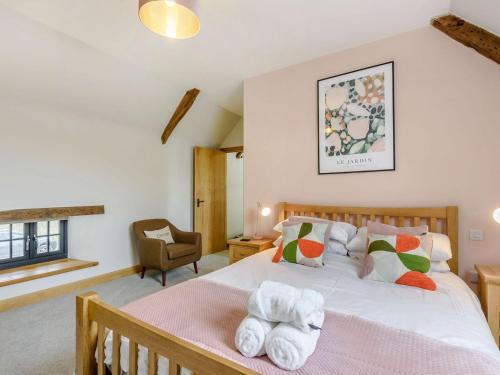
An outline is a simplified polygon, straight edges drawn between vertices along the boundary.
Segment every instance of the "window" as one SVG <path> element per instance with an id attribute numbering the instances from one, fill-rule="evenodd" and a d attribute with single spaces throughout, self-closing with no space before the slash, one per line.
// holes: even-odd
<path id="1" fill-rule="evenodd" d="M 20 223 L 0 224 L 0 269 L 10 268 L 35 263 L 63 258 L 67 257 L 67 220 L 52 220 L 27 223 Z"/>

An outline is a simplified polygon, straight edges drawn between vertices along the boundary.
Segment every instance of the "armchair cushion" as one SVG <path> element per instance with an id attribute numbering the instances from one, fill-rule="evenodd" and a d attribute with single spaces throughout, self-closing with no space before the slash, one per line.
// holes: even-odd
<path id="1" fill-rule="evenodd" d="M 179 243 L 174 243 L 176 244 L 171 244 L 167 245 L 166 249 L 168 256 L 170 260 L 176 259 L 181 257 L 195 254 L 197 252 L 197 248 L 195 245 L 191 244 Z"/>
<path id="2" fill-rule="evenodd" d="M 144 233 L 146 237 L 159 239 L 165 241 L 166 244 L 171 244 L 175 242 L 172 236 L 169 226 L 166 226 L 166 227 L 156 230 L 151 231 L 145 230 Z"/>

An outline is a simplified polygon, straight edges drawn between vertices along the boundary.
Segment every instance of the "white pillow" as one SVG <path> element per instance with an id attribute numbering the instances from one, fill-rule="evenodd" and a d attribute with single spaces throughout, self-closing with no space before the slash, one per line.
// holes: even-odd
<path id="1" fill-rule="evenodd" d="M 440 273 L 450 272 L 450 268 L 447 262 L 445 261 L 432 261 L 431 264 L 431 271 L 434 272 L 442 272 Z"/>
<path id="2" fill-rule="evenodd" d="M 342 255 L 347 255 L 347 250 L 346 246 L 342 243 L 338 241 L 334 240 L 329 240 L 328 246 L 326 250 L 327 251 Z M 282 236 L 279 236 L 273 243 L 274 247 L 279 247 L 282 241 Z"/>
<path id="3" fill-rule="evenodd" d="M 338 241 L 334 240 L 330 240 L 328 244 L 327 251 L 337 254 L 343 255 L 347 255 L 348 251 L 345 245 L 342 243 Z"/>
<path id="4" fill-rule="evenodd" d="M 338 221 L 334 221 L 333 227 L 337 227 L 337 230 L 342 230 L 346 232 L 347 234 L 347 241 L 346 243 L 352 240 L 356 235 L 357 231 L 357 227 L 349 223 L 345 222 Z"/>
<path id="5" fill-rule="evenodd" d="M 166 244 L 171 244 L 176 242 L 174 241 L 169 227 L 168 226 L 166 227 L 158 230 L 152 231 L 144 231 L 144 233 L 147 238 L 153 238 L 162 240 L 166 242 Z"/>
<path id="6" fill-rule="evenodd" d="M 282 236 L 280 235 L 275 241 L 274 239 L 273 246 L 278 247 L 279 247 L 282 241 Z"/>
<path id="7" fill-rule="evenodd" d="M 302 219 L 314 219 L 315 221 L 322 222 L 330 222 L 330 220 L 312 217 L 300 216 L 291 216 L 291 217 L 280 222 L 276 224 L 273 228 L 274 231 L 281 233 L 283 232 L 283 224 L 291 219 L 295 218 Z"/>
<path id="8" fill-rule="evenodd" d="M 366 253 L 364 252 L 355 252 L 349 251 L 348 254 L 349 257 L 353 259 L 363 261 Z"/>
<path id="9" fill-rule="evenodd" d="M 301 219 L 311 219 L 317 222 L 332 222 L 332 227 L 330 235 L 330 239 L 338 241 L 345 245 L 355 236 L 356 232 L 356 227 L 350 223 L 334 221 L 319 218 L 302 216 L 292 216 L 290 219 L 296 218 Z M 283 223 L 289 219 L 277 223 L 272 229 L 277 232 L 282 233 Z"/>
<path id="10" fill-rule="evenodd" d="M 340 223 L 334 222 L 333 223 L 331 229 L 330 236 L 330 240 L 334 240 L 337 241 L 345 246 L 349 241 L 349 237 L 348 233 L 342 226 L 338 225 L 336 225 Z"/>
<path id="11" fill-rule="evenodd" d="M 359 228 L 355 237 L 350 241 L 348 243 L 346 246 L 347 250 L 348 250 L 350 255 L 354 253 L 359 254 L 363 254 L 363 256 L 366 251 L 367 243 L 367 238 L 368 230 L 366 226 Z"/>
<path id="12" fill-rule="evenodd" d="M 432 245 L 431 260 L 432 262 L 447 261 L 452 258 L 451 244 L 448 236 L 444 234 L 430 232 L 432 239 Z"/>
<path id="13" fill-rule="evenodd" d="M 274 226 L 273 229 L 275 231 L 279 233 L 282 233 L 283 229 L 283 223 L 287 221 L 287 219 L 282 221 L 281 221 Z"/>

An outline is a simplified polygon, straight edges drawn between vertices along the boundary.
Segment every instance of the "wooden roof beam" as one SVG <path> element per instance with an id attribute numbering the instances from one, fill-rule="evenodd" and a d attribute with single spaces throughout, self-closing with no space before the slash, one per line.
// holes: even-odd
<path id="1" fill-rule="evenodd" d="M 178 105 L 174 113 L 165 128 L 161 137 L 162 144 L 165 144 L 175 128 L 185 115 L 191 107 L 199 94 L 201 90 L 194 88 L 186 92 L 186 93 Z"/>
<path id="2" fill-rule="evenodd" d="M 243 146 L 236 146 L 232 147 L 220 148 L 219 150 L 226 153 L 232 153 L 243 152 L 244 150 Z"/>
<path id="3" fill-rule="evenodd" d="M 468 47 L 471 47 L 484 56 L 500 64 L 500 37 L 460 18 L 451 14 L 435 18 L 431 22 L 432 25 L 452 38 Z"/>

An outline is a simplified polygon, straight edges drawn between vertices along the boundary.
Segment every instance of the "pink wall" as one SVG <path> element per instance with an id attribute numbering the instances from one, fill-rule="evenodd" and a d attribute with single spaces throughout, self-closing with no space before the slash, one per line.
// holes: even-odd
<path id="1" fill-rule="evenodd" d="M 245 83 L 245 234 L 252 234 L 255 220 L 255 202 L 259 200 L 274 208 L 279 201 L 338 205 L 385 206 L 431 206 L 458 205 L 460 209 L 460 268 L 462 273 L 472 268 L 475 263 L 500 263 L 500 225 L 492 220 L 492 210 L 500 205 L 500 66 L 429 27 L 428 27 L 249 79 Z M 316 80 L 385 62 L 395 60 L 395 99 L 396 171 L 352 174 L 317 175 L 317 117 Z M 481 242 L 468 240 L 469 228 L 485 229 L 485 240 Z M 276 216 L 272 215 L 262 223 L 268 235 L 276 236 L 271 229 Z"/>

